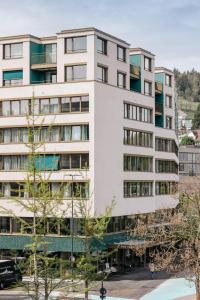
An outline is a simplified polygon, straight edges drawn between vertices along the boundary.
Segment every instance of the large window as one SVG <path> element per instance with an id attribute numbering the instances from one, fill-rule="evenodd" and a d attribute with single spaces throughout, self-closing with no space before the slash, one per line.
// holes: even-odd
<path id="1" fill-rule="evenodd" d="M 44 142 L 61 142 L 59 141 L 68 142 L 81 141 L 85 141 L 89 140 L 89 125 L 85 124 L 84 125 L 80 124 L 82 125 L 76 125 L 54 126 L 50 127 L 52 128 L 47 127 L 43 127 L 39 130 L 35 130 L 34 135 L 34 141 L 37 142 L 41 141 Z M 28 129 L 26 128 L 3 128 L 5 129 L 0 129 L 0 143 L 27 143 L 29 134 L 28 133 Z"/>
<path id="2" fill-rule="evenodd" d="M 172 129 L 172 117 L 170 116 L 166 116 L 166 128 L 168 129 Z"/>
<path id="3" fill-rule="evenodd" d="M 126 62 L 126 48 L 125 48 L 121 46 L 117 45 L 117 59 L 121 61 Z"/>
<path id="4" fill-rule="evenodd" d="M 157 137 L 155 139 L 155 149 L 156 151 L 169 152 L 176 153 L 174 154 L 178 155 L 178 148 L 174 140 L 168 139 Z"/>
<path id="5" fill-rule="evenodd" d="M 55 169 L 53 170 L 66 169 L 88 169 L 89 167 L 89 154 L 87 153 L 70 153 L 68 154 L 59 154 L 55 155 L 47 154 L 46 155 L 38 156 L 38 165 L 44 164 L 43 170 L 50 170 Z M 27 170 L 28 166 L 28 156 L 26 155 L 6 155 L 4 156 L 0 156 L 0 170 Z M 52 166 L 53 167 L 49 169 L 49 165 L 50 167 Z M 56 167 L 53 166 L 55 165 Z"/>
<path id="6" fill-rule="evenodd" d="M 178 174 L 178 165 L 175 161 L 171 160 L 162 160 L 156 159 L 155 164 L 155 169 L 157 173 L 171 173 Z"/>
<path id="7" fill-rule="evenodd" d="M 172 96 L 168 95 L 165 95 L 165 106 L 168 108 L 172 108 Z"/>
<path id="8" fill-rule="evenodd" d="M 156 195 L 160 195 L 175 194 L 177 192 L 177 188 L 178 186 L 177 182 L 161 181 L 155 183 L 155 189 Z"/>
<path id="9" fill-rule="evenodd" d="M 124 118 L 132 120 L 140 121 L 141 122 L 152 123 L 153 121 L 153 110 L 149 108 L 147 108 L 132 104 L 128 103 L 124 103 Z"/>
<path id="10" fill-rule="evenodd" d="M 150 96 L 152 95 L 152 83 L 148 81 L 144 81 L 144 94 Z"/>
<path id="11" fill-rule="evenodd" d="M 23 43 L 14 43 L 10 44 L 4 44 L 3 47 L 3 58 L 6 59 L 22 58 L 23 54 Z"/>
<path id="12" fill-rule="evenodd" d="M 97 68 L 97 80 L 102 81 L 100 82 L 105 82 L 105 84 L 108 80 L 108 68 L 104 66 L 98 65 Z"/>
<path id="13" fill-rule="evenodd" d="M 152 69 L 151 62 L 151 58 L 144 56 L 144 69 L 147 71 L 151 71 Z"/>
<path id="14" fill-rule="evenodd" d="M 87 74 L 86 69 L 86 64 L 82 64 L 84 65 L 78 65 L 66 66 L 65 69 L 65 81 L 71 81 L 84 80 L 88 79 L 86 78 Z"/>
<path id="15" fill-rule="evenodd" d="M 33 101 L 30 99 L 14 100 L 4 100 L 0 101 L 0 116 L 11 116 L 28 115 L 34 112 L 35 115 L 42 114 L 49 114 L 64 113 L 87 112 L 89 111 L 89 95 L 82 95 L 84 96 L 79 96 L 67 97 L 69 96 L 58 98 L 59 97 L 52 98 L 36 99 Z"/>
<path id="16" fill-rule="evenodd" d="M 66 38 L 65 41 L 65 53 L 78 52 L 83 52 L 87 50 L 87 43 L 86 36 L 82 36 L 78 37 L 74 37 Z"/>
<path id="17" fill-rule="evenodd" d="M 153 182 L 145 182 L 131 181 L 124 181 L 124 197 L 143 197 L 152 196 L 153 192 Z"/>
<path id="18" fill-rule="evenodd" d="M 3 86 L 13 86 L 22 85 L 23 83 L 23 70 L 13 70 L 11 71 L 3 71 Z"/>
<path id="19" fill-rule="evenodd" d="M 127 155 L 129 154 L 125 155 L 124 156 L 124 171 L 137 171 L 148 172 L 152 172 L 153 170 L 153 159 L 152 157 L 142 156 Z"/>
<path id="20" fill-rule="evenodd" d="M 149 132 L 137 131 L 133 129 L 124 129 L 124 144 L 126 145 L 130 145 L 146 147 L 152 147 L 153 139 L 153 134 Z"/>
<path id="21" fill-rule="evenodd" d="M 97 52 L 102 54 L 107 55 L 107 40 L 103 39 L 104 38 L 97 37 Z"/>
<path id="22" fill-rule="evenodd" d="M 126 88 L 126 74 L 121 72 L 117 72 L 117 86 L 121 88 Z"/>
<path id="23" fill-rule="evenodd" d="M 52 193 L 52 195 L 57 193 L 58 191 L 62 191 L 63 193 L 63 199 L 67 199 L 72 198 L 72 196 L 75 198 L 81 198 L 85 199 L 89 197 L 89 183 L 87 182 L 75 182 L 71 183 L 68 182 L 64 183 L 54 182 L 50 182 L 49 185 L 49 189 Z M 0 197 L 10 197 L 17 197 L 29 199 L 28 198 L 32 196 L 28 194 L 28 190 L 26 193 L 26 188 L 25 188 L 23 183 L 5 182 L 7 183 L 0 183 Z M 39 187 L 39 182 L 38 185 Z"/>

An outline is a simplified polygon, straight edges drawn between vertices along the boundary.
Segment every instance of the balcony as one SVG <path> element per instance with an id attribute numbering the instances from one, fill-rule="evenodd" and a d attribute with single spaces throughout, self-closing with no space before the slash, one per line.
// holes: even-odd
<path id="1" fill-rule="evenodd" d="M 55 52 L 44 52 L 42 53 L 36 53 L 31 55 L 31 69 L 43 69 L 41 70 L 47 69 L 56 68 L 57 64 L 57 53 Z"/>
<path id="2" fill-rule="evenodd" d="M 160 94 L 162 94 L 163 90 L 163 84 L 160 82 L 155 82 L 155 93 Z"/>
<path id="3" fill-rule="evenodd" d="M 159 103 L 155 103 L 155 115 L 162 115 L 163 111 L 163 108 L 161 104 Z"/>
<path id="4" fill-rule="evenodd" d="M 140 67 L 139 66 L 133 65 L 131 63 L 130 68 L 130 76 L 136 79 L 139 79 L 140 77 Z"/>

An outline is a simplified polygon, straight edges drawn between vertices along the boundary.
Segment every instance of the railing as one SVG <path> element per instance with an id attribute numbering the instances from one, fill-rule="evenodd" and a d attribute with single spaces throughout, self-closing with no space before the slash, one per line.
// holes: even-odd
<path id="1" fill-rule="evenodd" d="M 160 103 L 156 103 L 155 106 L 155 113 L 162 114 L 163 111 L 162 106 Z"/>
<path id="2" fill-rule="evenodd" d="M 57 83 L 57 79 L 56 78 L 54 79 L 48 80 L 34 81 L 32 79 L 31 84 L 44 84 Z"/>
<path id="3" fill-rule="evenodd" d="M 163 89 L 163 86 L 161 82 L 155 82 L 155 91 L 159 93 L 162 93 Z"/>
<path id="4" fill-rule="evenodd" d="M 34 54 L 32 54 L 31 59 L 31 65 L 36 64 L 56 64 L 57 60 L 57 53 L 55 52 L 48 53 L 44 52 L 46 53 Z"/>
<path id="5" fill-rule="evenodd" d="M 140 67 L 135 65 L 132 65 L 131 63 L 130 68 L 130 73 L 133 77 L 138 78 L 140 77 Z"/>

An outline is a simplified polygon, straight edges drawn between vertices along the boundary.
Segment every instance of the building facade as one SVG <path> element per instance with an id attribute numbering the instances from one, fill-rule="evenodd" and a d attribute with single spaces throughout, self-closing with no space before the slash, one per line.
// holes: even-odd
<path id="1" fill-rule="evenodd" d="M 91 215 L 101 215 L 114 197 L 116 204 L 112 212 L 112 224 L 110 232 L 119 232 L 125 229 L 125 220 L 133 215 L 152 212 L 161 208 L 176 207 L 177 201 L 173 193 L 178 181 L 178 149 L 175 128 L 174 77 L 173 72 L 165 68 L 155 68 L 155 56 L 150 52 L 140 48 L 130 48 L 129 44 L 118 38 L 94 28 L 64 30 L 53 36 L 41 38 L 30 35 L 13 36 L 0 38 L 0 170 L 1 205 L 14 210 L 17 215 L 26 218 L 32 218 L 27 212 L 19 209 L 9 198 L 19 182 L 23 182 L 26 175 L 24 171 L 28 152 L 26 145 L 27 139 L 27 113 L 32 114 L 30 103 L 34 94 L 35 102 L 34 114 L 38 116 L 37 123 L 42 125 L 41 135 L 36 139 L 45 141 L 46 159 L 51 163 L 52 156 L 57 158 L 51 177 L 50 188 L 54 189 L 63 181 L 84 188 L 83 197 L 89 198 L 92 204 Z M 22 248 L 26 240 L 26 234 L 21 233 L 12 216 L 1 214 L 0 219 L 0 249 Z M 56 251 L 69 251 L 68 245 L 63 238 L 68 234 L 58 231 Z M 49 137 L 46 132 L 48 126 L 52 126 L 52 133 Z M 62 246 L 59 246 L 59 241 L 62 237 Z M 88 168 L 87 173 L 84 168 L 86 164 Z M 89 186 L 89 190 L 85 191 L 85 186 Z M 22 193 L 21 197 L 28 197 Z M 70 214 L 66 218 L 70 221 Z"/>

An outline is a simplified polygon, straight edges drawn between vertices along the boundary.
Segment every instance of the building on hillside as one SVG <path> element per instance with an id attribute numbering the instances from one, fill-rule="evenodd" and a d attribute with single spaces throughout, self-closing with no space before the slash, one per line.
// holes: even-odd
<path id="1" fill-rule="evenodd" d="M 49 187 L 53 189 L 62 182 L 72 182 L 73 174 L 73 186 L 85 186 L 89 181 L 89 192 L 83 195 L 86 199 L 91 193 L 92 209 L 91 215 L 101 215 L 115 196 L 116 203 L 109 228 L 109 243 L 120 242 L 122 232 L 126 229 L 127 220 L 139 213 L 148 213 L 164 207 L 176 207 L 177 201 L 172 193 L 178 181 L 178 149 L 174 123 L 175 116 L 174 107 L 174 76 L 172 71 L 163 67 L 155 68 L 155 56 L 150 52 L 140 48 L 131 48 L 127 42 L 94 28 L 64 30 L 53 36 L 41 38 L 31 35 L 6 36 L 0 38 L 0 156 L 1 164 L 0 181 L 2 204 L 14 208 L 9 198 L 19 182 L 23 183 L 24 177 L 23 166 L 27 158 L 28 150 L 24 144 L 27 140 L 26 121 L 25 115 L 27 111 L 31 114 L 30 103 L 33 93 L 36 99 L 37 107 L 34 113 L 44 119 L 43 128 L 52 124 L 54 134 L 45 140 L 45 151 L 49 161 L 56 154 L 57 160 Z M 28 236 L 23 233 L 12 216 L 0 215 L 0 249 L 23 249 Z M 58 229 L 50 234 L 52 251 L 71 252 L 70 232 L 66 233 Z M 80 234 L 80 219 L 74 219 L 74 235 Z M 16 214 L 31 221 L 31 214 L 17 210 Z M 78 241 L 74 241 L 74 251 L 82 251 Z M 89 166 L 87 177 L 82 169 L 85 163 Z M 66 219 L 67 224 L 71 224 L 71 214 Z M 25 197 L 19 190 L 18 196 Z"/>
<path id="2" fill-rule="evenodd" d="M 200 179 L 200 148 L 198 144 L 194 145 L 180 146 L 179 151 L 179 171 L 180 179 L 179 184 L 180 188 L 180 192 L 185 192 L 189 193 L 191 192 L 195 192 L 199 193 Z"/>

